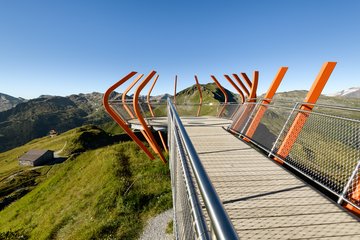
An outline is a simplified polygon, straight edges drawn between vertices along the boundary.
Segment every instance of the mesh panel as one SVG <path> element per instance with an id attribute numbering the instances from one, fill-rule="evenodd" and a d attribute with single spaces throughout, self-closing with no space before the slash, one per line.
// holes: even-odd
<path id="1" fill-rule="evenodd" d="M 316 112 L 306 112 L 299 110 L 295 110 L 291 118 L 275 147 L 275 151 L 279 148 L 288 132 L 292 123 L 296 117 L 301 117 L 305 118 L 305 123 L 292 148 L 289 154 L 286 158 L 285 161 L 338 195 L 341 195 L 353 172 L 360 158 L 360 144 L 359 137 L 360 121 L 354 120 L 328 115 Z M 347 194 L 348 198 L 353 193 L 360 190 L 356 186 L 359 177 L 356 177 L 353 182 Z"/>
<path id="2" fill-rule="evenodd" d="M 177 239 L 195 239 L 195 233 L 193 227 L 193 221 L 191 212 L 191 208 L 190 204 L 188 200 L 185 182 L 183 172 L 180 161 L 178 151 L 174 160 L 176 166 L 175 175 L 176 175 L 175 179 L 175 183 L 176 195 L 174 199 L 175 211 L 176 225 Z"/>
<path id="3" fill-rule="evenodd" d="M 231 126 L 229 127 L 233 130 L 240 133 L 243 133 L 243 129 L 252 118 L 252 114 L 256 105 L 255 103 L 245 103 L 238 109 L 233 118 L 234 120 Z"/>
<path id="4" fill-rule="evenodd" d="M 198 239 L 199 236 L 203 236 L 204 232 L 198 232 L 196 229 L 196 225 L 194 217 L 194 210 L 190 202 L 190 195 L 196 198 L 196 203 L 200 202 L 198 198 L 199 194 L 191 194 L 189 191 L 190 188 L 196 191 L 196 187 L 192 180 L 193 178 L 191 170 L 189 167 L 189 163 L 188 156 L 184 150 L 182 140 L 178 137 L 176 137 L 175 131 L 177 131 L 176 127 L 169 123 L 170 149 L 170 160 L 173 195 L 174 215 L 174 232 L 177 239 Z M 188 175 L 188 180 L 185 179 L 185 170 Z M 198 209 L 202 213 L 200 205 L 196 205 Z M 200 218 L 202 217 L 205 223 L 203 212 Z M 201 221 L 199 218 L 197 221 Z"/>
<path id="5" fill-rule="evenodd" d="M 241 105 L 237 103 L 227 103 L 224 108 L 224 110 L 221 116 L 222 118 L 231 119 L 237 110 Z M 223 107 L 224 105 L 225 104 L 220 104 L 221 107 Z M 220 109 L 221 110 L 223 108 L 220 108 Z"/>
<path id="6" fill-rule="evenodd" d="M 251 122 L 254 118 L 256 116 L 260 113 L 263 115 L 260 121 L 251 137 L 251 139 L 265 148 L 265 149 L 270 150 L 274 144 L 288 118 L 289 115 L 292 111 L 291 105 L 286 104 L 282 103 L 272 103 L 274 104 L 267 105 L 261 104 L 257 105 L 255 110 L 251 117 Z M 243 134 L 247 137 L 249 133 L 248 131 L 251 125 L 247 124 L 243 130 Z"/>

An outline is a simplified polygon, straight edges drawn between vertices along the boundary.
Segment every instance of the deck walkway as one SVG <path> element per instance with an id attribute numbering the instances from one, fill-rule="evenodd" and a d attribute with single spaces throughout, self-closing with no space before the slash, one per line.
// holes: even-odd
<path id="1" fill-rule="evenodd" d="M 230 122 L 224 119 L 200 117 L 196 118 L 189 118 L 183 117 L 182 120 L 201 160 L 241 239 L 360 239 L 360 225 L 359 221 L 343 210 L 320 193 L 269 159 L 229 133 L 222 128 L 227 126 Z"/>

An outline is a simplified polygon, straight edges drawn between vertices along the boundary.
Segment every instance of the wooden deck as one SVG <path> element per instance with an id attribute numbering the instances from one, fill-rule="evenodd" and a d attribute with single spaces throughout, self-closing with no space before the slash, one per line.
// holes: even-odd
<path id="1" fill-rule="evenodd" d="M 360 222 L 321 194 L 262 154 L 221 128 L 228 126 L 230 122 L 222 119 L 201 117 L 197 118 L 189 118 L 183 117 L 183 121 L 186 129 L 209 176 L 227 211 L 241 239 L 360 239 Z"/>

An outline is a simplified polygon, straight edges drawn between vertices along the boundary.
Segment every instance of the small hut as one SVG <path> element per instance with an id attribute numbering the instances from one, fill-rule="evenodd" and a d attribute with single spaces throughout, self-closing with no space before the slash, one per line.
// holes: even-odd
<path id="1" fill-rule="evenodd" d="M 50 129 L 49 135 L 50 137 L 54 137 L 58 135 L 57 131 L 53 129 L 51 131 Z"/>
<path id="2" fill-rule="evenodd" d="M 19 158 L 19 164 L 22 166 L 38 166 L 43 165 L 53 159 L 53 151 L 47 150 L 30 150 L 20 157 Z"/>

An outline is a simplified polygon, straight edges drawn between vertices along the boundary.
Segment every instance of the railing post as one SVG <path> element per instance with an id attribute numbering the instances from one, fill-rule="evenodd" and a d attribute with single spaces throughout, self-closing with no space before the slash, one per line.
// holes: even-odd
<path id="1" fill-rule="evenodd" d="M 359 173 L 360 165 L 360 160 L 359 160 L 356 166 L 343 191 L 341 195 L 338 200 L 338 204 L 343 204 L 344 197 L 347 193 L 350 187 L 354 182 L 355 188 L 353 192 L 348 195 L 350 195 L 348 200 L 352 200 L 359 201 L 360 203 L 360 178 L 358 174 Z M 360 210 L 357 208 L 348 203 L 346 203 L 345 202 L 344 207 L 351 211 L 356 213 L 356 214 L 360 215 Z"/>
<path id="2" fill-rule="evenodd" d="M 251 118 L 254 114 L 255 111 L 261 103 L 260 101 L 255 104 L 253 103 L 250 104 L 254 104 L 254 107 L 249 115 L 247 120 L 245 124 L 240 132 L 240 134 L 244 135 L 245 130 L 248 125 L 249 125 Z"/>
<path id="3" fill-rule="evenodd" d="M 281 130 L 277 137 L 277 138 L 274 143 L 269 153 L 268 157 L 271 157 L 273 154 L 273 152 L 279 140 L 286 128 L 286 127 L 288 124 L 291 118 L 291 117 L 298 106 L 299 104 L 300 103 L 296 102 L 290 113 Z M 274 159 L 280 163 L 284 163 L 282 161 L 278 161 L 277 158 Z"/>
<path id="4" fill-rule="evenodd" d="M 289 130 L 277 152 L 277 155 L 284 159 L 287 157 L 290 152 L 292 147 L 296 141 L 303 127 L 304 126 L 309 115 L 308 113 L 299 112 L 295 118 Z M 306 103 L 315 104 L 332 72 L 336 65 L 336 62 L 326 62 L 323 66 L 307 95 L 304 102 Z M 312 105 L 303 104 L 300 109 L 303 110 L 311 111 L 313 107 Z M 284 162 L 280 159 L 276 159 L 280 162 Z"/>

